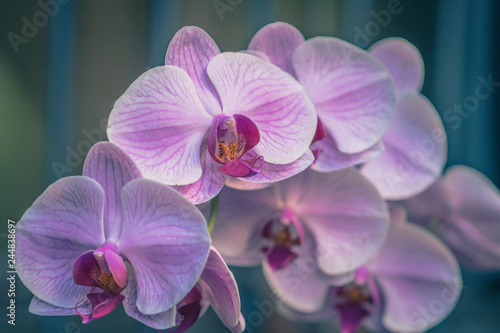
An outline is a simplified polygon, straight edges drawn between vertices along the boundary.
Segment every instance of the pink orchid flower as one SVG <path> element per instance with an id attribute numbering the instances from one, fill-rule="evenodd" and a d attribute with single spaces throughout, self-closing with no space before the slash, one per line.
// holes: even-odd
<path id="1" fill-rule="evenodd" d="M 333 173 L 319 173 L 311 170 L 307 170 L 298 175 L 264 189 L 253 191 L 240 191 L 227 188 L 221 192 L 219 204 L 221 208 L 212 237 L 213 242 L 228 264 L 243 266 L 250 266 L 262 264 L 267 279 L 271 285 L 286 289 L 290 284 L 295 285 L 300 278 L 294 272 L 306 266 L 312 269 L 311 274 L 318 275 L 327 281 L 345 281 L 352 278 L 351 272 L 366 262 L 378 251 L 384 240 L 388 226 L 388 214 L 386 204 L 368 181 L 364 179 L 356 169 L 352 168 Z M 315 285 L 304 285 L 282 294 L 286 301 L 307 312 L 313 312 L 321 306 L 329 285 L 325 283 L 323 288 L 319 288 Z"/>
<path id="2" fill-rule="evenodd" d="M 313 157 L 308 148 L 313 138 L 317 123 L 314 107 L 304 88 L 292 77 L 274 65 L 247 54 L 226 52 L 221 54 L 215 43 L 205 31 L 196 27 L 186 27 L 178 31 L 169 45 L 166 56 L 166 65 L 151 69 L 140 76 L 116 102 L 110 116 L 108 126 L 108 137 L 131 157 L 144 177 L 170 185 L 177 185 L 176 189 L 192 202 L 198 204 L 209 200 L 219 193 L 227 177 L 244 178 L 247 182 L 268 183 L 285 179 L 303 170 L 312 163 Z"/>
<path id="3" fill-rule="evenodd" d="M 377 188 L 384 198 L 391 200 L 399 200 L 408 198 L 420 193 L 430 186 L 439 176 L 442 172 L 447 158 L 447 141 L 444 126 L 440 117 L 431 102 L 420 93 L 424 77 L 424 66 L 422 58 L 417 48 L 403 38 L 389 38 L 376 43 L 368 51 L 386 66 L 394 81 L 396 89 L 396 109 L 391 124 L 382 139 L 385 149 L 382 154 L 364 164 L 361 169 L 364 176 L 368 178 Z"/>
<path id="4" fill-rule="evenodd" d="M 164 329 L 176 326 L 176 306 L 197 283 L 207 259 L 210 242 L 205 219 L 191 203 L 176 191 L 163 184 L 140 177 L 139 171 L 125 153 L 112 143 L 104 142 L 95 145 L 90 151 L 84 165 L 83 176 L 66 177 L 49 186 L 25 213 L 17 225 L 17 257 L 16 268 L 21 281 L 34 295 L 29 311 L 39 315 L 81 315 L 84 324 L 109 313 L 122 303 L 128 315 L 153 328 Z"/>
<path id="5" fill-rule="evenodd" d="M 405 207 L 410 221 L 417 223 L 431 230 L 449 246 L 462 264 L 468 267 L 483 270 L 500 270 L 500 191 L 486 176 L 474 169 L 464 166 L 453 166 L 446 171 L 444 175 L 427 190 L 414 198 L 397 202 Z"/>
<path id="6" fill-rule="evenodd" d="M 289 24 L 281 22 L 277 22 L 265 26 L 256 33 L 248 47 L 248 53 L 267 60 L 294 76 L 307 90 L 314 104 L 318 117 L 318 124 L 311 148 L 316 157 L 313 168 L 318 171 L 329 172 L 360 164 L 380 154 L 384 150 L 380 140 L 388 127 L 394 111 L 395 94 L 393 82 L 388 72 L 380 62 L 367 52 L 351 44 L 333 37 L 317 37 L 306 40 L 296 28 Z"/>
<path id="7" fill-rule="evenodd" d="M 462 280 L 459 266 L 456 259 L 448 248 L 436 237 L 420 226 L 404 221 L 393 220 L 386 241 L 378 253 L 367 263 L 356 270 L 354 281 L 342 286 L 331 287 L 322 301 L 322 305 L 317 311 L 306 313 L 285 299 L 278 309 L 287 317 L 293 320 L 315 321 L 336 318 L 342 333 L 353 333 L 363 326 L 375 332 L 404 332 L 413 333 L 424 332 L 442 322 L 454 308 L 462 291 Z M 318 290 L 324 290 L 326 282 L 313 275 L 306 275 L 299 287 L 313 285 Z M 290 290 L 281 288 L 277 291 L 282 294 Z M 312 292 L 309 297 L 315 297 Z"/>

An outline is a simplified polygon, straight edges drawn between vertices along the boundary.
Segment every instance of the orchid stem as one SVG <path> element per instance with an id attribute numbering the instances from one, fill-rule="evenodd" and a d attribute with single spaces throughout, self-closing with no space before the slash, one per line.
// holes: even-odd
<path id="1" fill-rule="evenodd" d="M 208 231 L 210 235 L 211 235 L 215 226 L 216 218 L 217 220 L 218 211 L 219 199 L 219 195 L 218 195 L 212 199 L 211 204 L 210 216 L 208 226 Z"/>

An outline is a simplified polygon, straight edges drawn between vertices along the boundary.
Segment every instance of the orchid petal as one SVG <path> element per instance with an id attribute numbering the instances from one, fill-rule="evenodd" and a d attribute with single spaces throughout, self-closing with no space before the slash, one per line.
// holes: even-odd
<path id="1" fill-rule="evenodd" d="M 172 307 L 162 312 L 151 315 L 147 315 L 141 312 L 136 306 L 138 293 L 136 276 L 129 264 L 125 264 L 128 266 L 130 272 L 129 277 L 129 283 L 127 287 L 123 292 L 125 297 L 123 304 L 126 314 L 148 326 L 159 330 L 171 328 L 176 325 L 176 308 Z"/>
<path id="2" fill-rule="evenodd" d="M 350 154 L 341 152 L 338 148 L 332 136 L 328 134 L 325 138 L 319 141 L 315 142 L 311 145 L 311 150 L 319 150 L 319 155 L 312 166 L 313 170 L 321 172 L 331 172 L 344 169 L 364 163 L 373 159 L 381 154 L 384 150 L 384 144 L 380 140 L 371 147 L 361 152 Z"/>
<path id="3" fill-rule="evenodd" d="M 443 182 L 448 190 L 450 203 L 454 208 L 454 212 L 447 222 L 442 223 L 442 227 L 438 231 L 439 236 L 448 244 L 461 261 L 471 267 L 483 269 L 500 269 L 500 225 L 499 221 L 500 211 L 500 191 L 489 179 L 477 170 L 464 166 L 452 166 L 445 174 Z"/>
<path id="4" fill-rule="evenodd" d="M 261 235 L 261 230 L 269 220 L 278 215 L 282 204 L 276 192 L 274 186 L 260 190 L 251 192 L 235 190 L 228 188 L 223 189 L 220 194 L 219 203 L 220 208 L 218 218 L 212 236 L 212 240 L 214 245 L 221 254 L 225 261 L 232 265 L 257 265 L 263 260 L 264 254 L 262 251 L 262 247 L 265 243 Z"/>
<path id="5" fill-rule="evenodd" d="M 75 309 L 74 305 L 69 308 L 58 307 L 44 301 L 40 299 L 35 296 L 33 296 L 29 306 L 29 312 L 37 315 L 44 316 L 59 316 L 76 315 L 78 314 Z M 86 299 L 83 303 L 78 305 L 79 311 L 84 310 L 82 311 L 90 313 L 92 309 L 91 302 Z"/>
<path id="6" fill-rule="evenodd" d="M 98 287 L 99 285 L 91 274 L 95 266 L 99 266 L 94 256 L 94 250 L 90 250 L 80 255 L 76 260 L 73 267 L 72 274 L 74 283 L 79 285 L 86 286 L 94 286 Z"/>
<path id="7" fill-rule="evenodd" d="M 370 47 L 369 52 L 381 62 L 388 70 L 394 80 L 396 90 L 401 91 L 405 90 L 420 91 L 422 87 L 424 79 L 424 66 L 422 56 L 415 46 L 403 38 L 387 38 L 376 43 Z"/>
<path id="8" fill-rule="evenodd" d="M 287 206 L 292 208 L 297 215 L 301 217 L 314 236 L 317 247 L 318 266 L 325 273 L 332 275 L 344 274 L 354 270 L 366 262 L 376 253 L 383 243 L 388 229 L 389 221 L 388 211 L 385 203 L 372 185 L 355 169 L 351 168 L 327 174 L 310 171 L 303 172 L 298 176 L 279 184 Z"/>
<path id="9" fill-rule="evenodd" d="M 109 118 L 108 125 L 108 136 L 110 141 L 116 144 L 126 153 L 130 156 L 144 177 L 156 180 L 171 185 L 183 185 L 195 182 L 200 178 L 202 170 L 200 164 L 200 147 L 205 134 L 209 130 L 212 118 L 204 109 L 198 97 L 193 83 L 184 70 L 174 66 L 161 66 L 149 70 L 139 77 L 116 102 Z"/>
<path id="10" fill-rule="evenodd" d="M 316 260 L 314 256 L 314 242 L 311 234 L 306 234 L 306 239 L 300 246 L 294 247 L 294 251 L 297 253 L 298 257 L 282 269 L 274 270 L 264 260 L 263 267 L 264 274 L 271 288 L 280 300 L 285 304 L 296 310 L 307 313 L 314 313 L 322 309 L 328 296 L 327 292 L 330 287 L 316 265 Z"/>
<path id="11" fill-rule="evenodd" d="M 99 142 L 92 147 L 87 155 L 83 169 L 82 175 L 89 177 L 97 181 L 104 190 L 105 198 L 104 217 L 103 217 L 106 239 L 112 241 L 118 239 L 122 224 L 122 210 L 120 194 L 122 187 L 129 181 L 141 176 L 139 171 L 132 160 L 117 146 L 109 142 Z"/>
<path id="12" fill-rule="evenodd" d="M 275 22 L 267 25 L 260 29 L 254 36 L 249 44 L 248 49 L 252 51 L 259 51 L 269 56 L 270 62 L 292 75 L 294 75 L 294 71 L 292 61 L 292 54 L 299 45 L 304 42 L 304 36 L 293 26 L 283 22 Z"/>
<path id="13" fill-rule="evenodd" d="M 215 115 L 221 113 L 221 106 L 220 101 L 213 85 L 209 79 L 206 72 L 206 68 L 211 59 L 218 54 L 220 54 L 219 48 L 210 36 L 203 29 L 193 26 L 188 26 L 182 28 L 175 34 L 170 43 L 167 50 L 165 64 L 179 67 L 186 71 L 192 80 L 194 84 L 199 97 L 206 111 L 211 115 Z"/>
<path id="14" fill-rule="evenodd" d="M 85 299 L 85 295 L 89 292 L 89 288 L 76 285 L 73 281 L 72 272 L 74 262 L 82 253 L 98 247 L 104 242 L 103 218 L 104 200 L 104 192 L 100 185 L 92 179 L 80 176 L 62 178 L 48 187 L 25 213 L 17 225 L 16 234 L 16 269 L 20 278 L 25 286 L 38 298 L 55 306 L 65 308 L 74 307 L 79 300 Z"/>
<path id="15" fill-rule="evenodd" d="M 398 94 L 395 114 L 392 122 L 383 139 L 386 149 L 381 155 L 365 164 L 362 168 L 362 172 L 377 188 L 384 198 L 391 200 L 399 200 L 415 196 L 427 188 L 440 176 L 445 164 L 447 156 L 447 144 L 444 126 L 439 115 L 431 103 L 422 95 L 416 92 L 409 91 Z"/>
<path id="16" fill-rule="evenodd" d="M 236 326 L 238 324 L 240 315 L 240 299 L 238 289 L 233 275 L 220 255 L 214 247 L 211 247 L 205 267 L 200 278 L 209 288 L 208 297 L 210 304 L 221 320 L 229 328 Z"/>
<path id="17" fill-rule="evenodd" d="M 204 142 L 201 147 L 200 158 L 202 170 L 202 176 L 195 182 L 189 185 L 175 186 L 172 187 L 180 193 L 192 203 L 195 204 L 200 204 L 209 201 L 219 193 L 223 187 L 225 179 L 223 174 L 218 169 L 220 165 L 213 161 L 213 160 L 208 153 L 206 142 Z"/>
<path id="18" fill-rule="evenodd" d="M 343 41 L 332 37 L 317 37 L 308 40 L 297 47 L 293 57 L 293 61 L 298 80 L 305 86 L 327 131 L 334 138 L 337 143 L 339 150 L 345 153 L 357 153 L 367 149 L 379 141 L 388 127 L 394 111 L 395 92 L 391 77 L 385 68 L 373 57 L 365 51 Z"/>
<path id="19" fill-rule="evenodd" d="M 382 316 L 382 323 L 389 331 L 420 332 L 425 331 L 441 322 L 453 309 L 461 292 L 462 284 L 460 271 L 457 261 L 448 248 L 433 235 L 421 227 L 411 224 L 392 224 L 386 242 L 381 250 L 367 266 L 368 270 L 376 279 L 384 295 L 384 308 Z M 428 311 L 437 306 L 439 307 L 439 311 L 432 311 L 432 316 L 424 316 L 421 310 Z"/>
<path id="20" fill-rule="evenodd" d="M 370 314 L 370 312 L 363 308 L 359 304 L 351 303 L 343 303 L 339 304 L 334 305 L 339 312 L 340 320 L 341 333 L 352 333 L 356 331 L 361 325 L 362 320 Z"/>
<path id="21" fill-rule="evenodd" d="M 309 150 L 298 159 L 292 163 L 284 164 L 273 164 L 264 162 L 259 173 L 251 177 L 245 178 L 241 178 L 242 184 L 235 184 L 236 187 L 232 186 L 233 188 L 246 189 L 256 189 L 256 184 L 265 184 L 261 188 L 265 187 L 268 184 L 277 182 L 291 177 L 303 171 L 313 163 L 314 159 L 313 153 Z M 246 156 L 255 156 L 255 152 L 249 152 Z M 232 184 L 226 180 L 226 184 Z"/>
<path id="22" fill-rule="evenodd" d="M 254 149 L 258 155 L 262 155 L 267 162 L 277 164 L 285 164 L 293 162 L 306 152 L 316 131 L 317 118 L 314 108 L 304 88 L 292 77 L 275 66 L 251 55 L 240 53 L 223 53 L 213 58 L 207 69 L 208 74 L 219 94 L 223 107 L 223 112 L 228 115 L 240 114 L 248 117 L 256 124 L 260 133 L 260 142 Z"/>
<path id="23" fill-rule="evenodd" d="M 156 314 L 167 310 L 179 302 L 193 287 L 199 278 L 209 250 L 209 238 L 205 219 L 199 211 L 186 199 L 180 194 L 167 186 L 148 179 L 136 179 L 126 184 L 122 190 L 123 214 L 124 218 L 122 234 L 117 244 L 118 249 L 131 263 L 135 271 L 137 282 L 137 307 L 140 312 L 147 315 Z"/>
<path id="24" fill-rule="evenodd" d="M 262 156 L 251 159 L 231 161 L 224 163 L 224 165 L 218 168 L 219 171 L 227 175 L 234 177 L 251 177 L 259 173 L 261 169 L 264 162 Z"/>
<path id="25" fill-rule="evenodd" d="M 271 62 L 270 58 L 264 53 L 259 51 L 253 50 L 242 50 L 237 52 L 242 53 L 243 53 L 252 55 L 261 59 L 268 62 Z"/>
<path id="26" fill-rule="evenodd" d="M 82 321 L 84 324 L 104 316 L 111 312 L 123 302 L 124 296 L 120 294 L 96 293 L 90 293 L 86 295 L 90 301 L 92 305 L 92 309 L 90 315 L 83 315 L 79 309 L 78 315 L 83 319 Z"/>

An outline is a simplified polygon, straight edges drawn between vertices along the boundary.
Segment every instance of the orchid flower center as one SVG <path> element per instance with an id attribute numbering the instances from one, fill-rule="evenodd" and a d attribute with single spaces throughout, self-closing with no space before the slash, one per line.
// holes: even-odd
<path id="1" fill-rule="evenodd" d="M 177 304 L 177 318 L 178 325 L 176 329 L 168 332 L 172 333 L 180 333 L 184 332 L 190 328 L 194 324 L 198 318 L 201 312 L 201 307 L 202 295 L 197 284 L 184 298 L 181 302 Z"/>
<path id="2" fill-rule="evenodd" d="M 103 316 L 109 313 L 117 307 L 123 300 L 124 296 L 119 293 L 128 285 L 128 273 L 122 258 L 116 252 L 116 247 L 112 244 L 106 244 L 106 245 L 94 251 L 88 251 L 82 254 L 76 261 L 73 267 L 73 279 L 75 284 L 85 286 L 94 287 L 87 295 L 88 300 L 92 308 L 90 315 L 81 314 L 77 307 L 84 301 L 82 300 L 75 305 L 75 309 L 82 318 L 83 324 Z M 102 291 L 98 292 L 100 288 Z"/>
<path id="3" fill-rule="evenodd" d="M 271 245 L 262 249 L 266 256 L 267 261 L 272 270 L 282 269 L 292 262 L 298 255 L 291 250 L 292 247 L 297 246 L 301 244 L 301 237 L 295 225 L 291 223 L 286 223 L 280 218 L 268 222 L 264 227 L 261 233 L 261 236 L 271 241 Z"/>
<path id="4" fill-rule="evenodd" d="M 335 307 L 339 315 L 340 323 L 343 332 L 350 333 L 356 331 L 361 325 L 363 319 L 368 316 L 373 310 L 374 302 L 368 284 L 351 283 L 351 284 L 341 287 L 335 290 Z"/>
<path id="5" fill-rule="evenodd" d="M 231 116 L 221 115 L 214 117 L 208 139 L 208 150 L 211 157 L 214 161 L 222 165 L 218 170 L 223 173 L 235 177 L 249 177 L 259 173 L 263 163 L 263 158 L 254 154 L 251 156 L 247 152 L 257 145 L 260 140 L 260 134 L 256 125 L 248 117 L 237 114 Z M 246 154 L 248 158 L 244 158 Z"/>

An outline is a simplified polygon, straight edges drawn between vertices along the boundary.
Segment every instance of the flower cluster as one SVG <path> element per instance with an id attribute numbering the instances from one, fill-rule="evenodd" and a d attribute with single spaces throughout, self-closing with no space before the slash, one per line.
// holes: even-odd
<path id="1" fill-rule="evenodd" d="M 476 269 L 500 269 L 500 192 L 485 176 L 465 166 L 453 166 L 441 177 L 446 160 L 446 135 L 440 117 L 430 101 L 420 93 L 424 77 L 423 61 L 417 49 L 407 41 L 396 37 L 380 41 L 366 51 L 334 37 L 317 37 L 306 40 L 294 26 L 279 22 L 264 26 L 252 39 L 246 51 L 221 53 L 213 39 L 199 27 L 185 27 L 177 33 L 169 44 L 164 65 L 145 71 L 116 102 L 109 116 L 108 141 L 96 144 L 88 153 L 81 176 L 62 178 L 50 186 L 29 208 L 18 223 L 17 271 L 22 281 L 34 295 L 29 311 L 41 315 L 79 315 L 85 323 L 103 317 L 122 304 L 127 314 L 150 327 L 185 332 L 211 306 L 231 332 L 242 332 L 245 328 L 237 285 L 228 265 L 249 266 L 262 265 L 266 280 L 279 298 L 278 311 L 292 320 L 336 320 L 343 333 L 353 332 L 362 326 L 375 331 L 422 332 L 440 323 L 453 309 L 463 289 L 459 263 Z M 212 201 L 209 226 L 201 210 L 193 205 Z"/>

